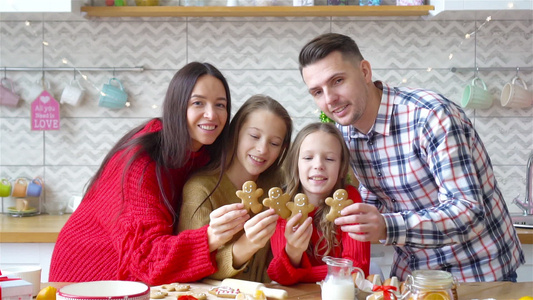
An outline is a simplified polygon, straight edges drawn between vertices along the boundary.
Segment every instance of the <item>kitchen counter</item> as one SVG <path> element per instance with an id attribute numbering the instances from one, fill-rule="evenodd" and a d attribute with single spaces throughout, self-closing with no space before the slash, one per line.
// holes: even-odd
<path id="1" fill-rule="evenodd" d="M 480 282 L 478 283 L 460 283 L 457 288 L 458 297 L 460 300 L 465 299 L 517 299 L 524 296 L 533 294 L 533 282 L 523 282 L 519 283 L 503 282 Z M 319 286 L 315 284 L 299 284 L 292 286 L 286 286 L 267 284 L 267 287 L 274 288 L 283 289 L 288 292 L 288 296 L 287 300 L 295 299 L 316 300 L 321 300 L 321 291 Z M 207 292 L 212 286 L 202 283 L 190 283 L 192 291 L 197 293 L 202 292 Z M 40 286 L 43 288 L 49 285 L 59 288 L 69 284 L 65 283 L 44 283 Z M 171 292 L 164 300 L 176 299 L 177 292 Z M 357 296 L 357 300 L 364 300 L 368 294 L 360 292 Z M 207 293 L 207 300 L 217 299 L 221 299 Z"/>
<path id="2" fill-rule="evenodd" d="M 71 214 L 57 215 L 51 215 L 45 214 L 27 217 L 13 217 L 7 214 L 0 214 L 0 243 L 55 243 L 57 239 L 59 232 L 69 218 Z"/>
<path id="3" fill-rule="evenodd" d="M 0 243 L 55 243 L 59 232 L 70 216 L 70 214 L 58 215 L 52 215 L 44 214 L 36 216 L 26 217 L 13 217 L 7 214 L 0 214 Z M 524 229 L 516 228 L 521 244 L 533 244 L 533 229 Z"/>

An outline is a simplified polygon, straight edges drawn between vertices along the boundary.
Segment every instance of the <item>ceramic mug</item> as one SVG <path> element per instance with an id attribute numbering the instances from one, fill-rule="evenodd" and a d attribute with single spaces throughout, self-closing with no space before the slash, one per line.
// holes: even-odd
<path id="1" fill-rule="evenodd" d="M 13 186 L 12 195 L 14 197 L 25 197 L 28 184 L 28 180 L 24 178 L 19 178 L 17 179 L 16 179 Z"/>
<path id="2" fill-rule="evenodd" d="M 4 178 L 3 177 L 0 181 L 0 197 L 9 197 L 11 194 L 11 185 L 10 181 Z"/>
<path id="3" fill-rule="evenodd" d="M 20 98 L 14 91 L 13 83 L 10 79 L 6 78 L 3 78 L 0 82 L 0 104 L 8 106 L 15 107 L 17 106 Z"/>
<path id="4" fill-rule="evenodd" d="M 493 98 L 482 79 L 478 77 L 475 77 L 470 85 L 467 85 L 464 90 L 461 105 L 463 108 L 484 109 L 489 108 L 493 102 Z M 481 86 L 477 85 L 477 82 L 481 83 Z"/>
<path id="5" fill-rule="evenodd" d="M 29 197 L 38 197 L 41 195 L 43 187 L 43 180 L 39 177 L 38 177 L 29 182 L 27 187 L 26 194 Z"/>
<path id="6" fill-rule="evenodd" d="M 99 107 L 105 107 L 113 109 L 119 109 L 125 107 L 126 102 L 128 97 L 120 81 L 116 78 L 111 78 L 108 84 L 104 84 L 102 90 L 99 100 Z M 112 85 L 113 81 L 116 81 L 118 84 L 118 86 Z"/>
<path id="7" fill-rule="evenodd" d="M 80 102 L 83 97 L 84 91 L 84 90 L 78 81 L 79 80 L 73 79 L 64 89 L 62 93 L 60 101 L 63 103 L 68 104 L 73 106 L 77 106 Z"/>
<path id="8" fill-rule="evenodd" d="M 503 88 L 500 99 L 502 106 L 506 107 L 517 108 L 525 108 L 531 106 L 533 103 L 533 93 L 527 89 L 527 85 L 525 83 L 520 77 L 515 76 L 510 83 L 506 83 Z M 522 83 L 520 86 L 518 83 L 518 81 Z"/>
<path id="9" fill-rule="evenodd" d="M 44 90 L 50 90 L 50 83 L 46 80 L 43 77 L 41 80 L 30 85 L 29 84 L 28 92 L 28 96 L 27 100 L 31 102 L 32 102 L 38 97 L 39 97 Z"/>

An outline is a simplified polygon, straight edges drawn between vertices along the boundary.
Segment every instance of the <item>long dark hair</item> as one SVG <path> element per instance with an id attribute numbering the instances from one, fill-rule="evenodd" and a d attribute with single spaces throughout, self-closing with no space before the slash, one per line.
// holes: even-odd
<path id="1" fill-rule="evenodd" d="M 179 210 L 181 206 L 182 196 L 176 194 L 174 185 L 168 185 L 169 191 L 164 191 L 163 178 L 170 176 L 169 170 L 182 167 L 189 159 L 192 142 L 187 123 L 187 107 L 193 89 L 200 77 L 207 75 L 213 76 L 221 81 L 226 91 L 227 104 L 226 108 L 228 117 L 223 130 L 213 144 L 204 146 L 209 153 L 211 158 L 210 164 L 225 166 L 225 162 L 227 154 L 225 144 L 229 135 L 229 117 L 231 113 L 231 100 L 229 86 L 225 78 L 219 70 L 209 63 L 191 62 L 179 70 L 170 81 L 163 105 L 162 124 L 162 130 L 134 136 L 145 127 L 148 121 L 131 130 L 118 141 L 105 157 L 99 169 L 90 181 L 87 190 L 89 191 L 97 181 L 110 159 L 118 152 L 124 150 L 124 155 L 128 153 L 133 154 L 127 163 L 123 174 L 122 183 L 124 183 L 124 175 L 132 162 L 145 152 L 156 163 L 156 175 L 159 188 L 165 205 L 176 219 L 179 212 L 174 211 L 174 207 Z M 221 168 L 219 179 L 226 169 Z M 176 201 L 176 206 L 172 206 L 172 200 Z"/>
<path id="2" fill-rule="evenodd" d="M 341 158 L 339 171 L 337 181 L 334 186 L 332 192 L 336 190 L 344 187 L 349 169 L 349 152 L 342 135 L 333 123 L 322 123 L 318 122 L 309 124 L 300 130 L 291 146 L 284 164 L 284 177 L 286 184 L 286 192 L 293 198 L 298 193 L 302 193 L 302 188 L 299 176 L 298 167 L 299 157 L 301 145 L 307 136 L 315 132 L 321 131 L 331 135 L 336 138 L 341 147 Z M 320 230 L 323 234 L 319 240 L 315 245 L 314 249 L 307 249 L 317 258 L 320 250 L 319 246 L 322 240 L 326 241 L 324 256 L 329 254 L 339 242 L 336 236 L 336 228 L 334 224 L 326 219 L 326 215 L 329 211 L 324 198 L 318 208 L 314 216 L 313 221 L 314 226 Z"/>

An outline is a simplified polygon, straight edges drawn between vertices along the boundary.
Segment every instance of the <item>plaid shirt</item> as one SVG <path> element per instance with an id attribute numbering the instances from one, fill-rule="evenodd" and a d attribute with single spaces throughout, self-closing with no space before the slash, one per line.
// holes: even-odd
<path id="1" fill-rule="evenodd" d="M 381 103 L 375 123 L 368 134 L 360 133 L 352 126 L 338 125 L 351 152 L 353 169 L 360 182 L 360 193 L 365 202 L 377 206 L 384 216 L 387 226 L 386 245 L 393 245 L 396 251 L 391 274 L 403 280 L 415 269 L 438 269 L 450 272 L 460 281 L 494 281 L 501 280 L 526 262 L 521 246 L 502 195 L 498 187 L 488 155 L 471 122 L 459 107 L 441 95 L 422 89 L 392 88 L 378 81 L 375 85 L 383 88 Z"/>

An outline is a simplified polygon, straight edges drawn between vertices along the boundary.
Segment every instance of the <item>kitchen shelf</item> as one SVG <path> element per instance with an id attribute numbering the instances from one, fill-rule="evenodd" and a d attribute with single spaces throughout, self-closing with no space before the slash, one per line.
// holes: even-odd
<path id="1" fill-rule="evenodd" d="M 298 7 L 290 6 L 235 6 L 231 7 L 223 6 L 128 6 L 117 7 L 97 6 L 87 6 L 81 7 L 81 11 L 89 17 L 319 17 L 348 16 L 425 16 L 429 15 L 429 11 L 434 9 L 433 5 L 410 6 L 395 6 L 391 5 L 375 6 L 302 6 Z"/>

